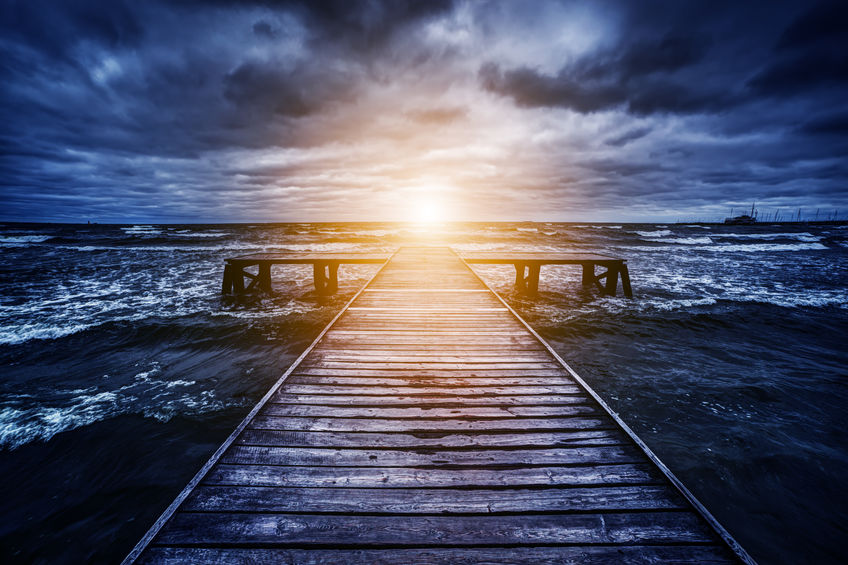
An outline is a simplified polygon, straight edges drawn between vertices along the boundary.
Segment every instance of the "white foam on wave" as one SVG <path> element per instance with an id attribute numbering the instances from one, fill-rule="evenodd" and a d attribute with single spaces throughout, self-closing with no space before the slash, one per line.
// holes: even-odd
<path id="1" fill-rule="evenodd" d="M 132 377 L 129 383 L 117 388 L 108 389 L 104 386 L 62 391 L 56 391 L 56 397 L 50 400 L 35 402 L 31 395 L 19 395 L 6 399 L 6 405 L 0 408 L 0 449 L 13 449 L 34 441 L 47 441 L 59 433 L 82 427 L 120 415 L 137 413 L 163 421 L 167 421 L 177 414 L 195 414 L 219 411 L 236 403 L 218 400 L 211 390 L 197 390 L 197 382 L 192 380 L 161 378 L 161 372 L 158 362 L 149 362 L 145 369 Z M 104 382 L 112 382 L 110 375 L 104 375 Z"/>
<path id="2" fill-rule="evenodd" d="M 659 229 L 661 230 L 649 231 L 639 231 L 633 232 L 643 237 L 654 238 L 663 237 L 671 235 L 671 231 L 667 229 Z"/>
<path id="3" fill-rule="evenodd" d="M 679 237 L 677 238 L 663 238 L 657 241 L 663 243 L 667 243 L 683 245 L 709 245 L 714 242 L 708 237 Z"/>
<path id="4" fill-rule="evenodd" d="M 795 239 L 804 242 L 817 242 L 821 240 L 821 238 L 812 234 L 805 232 L 801 233 L 767 233 L 749 234 L 741 233 L 715 234 L 715 237 L 738 239 L 758 239 L 762 240 L 785 239 Z"/>
<path id="5" fill-rule="evenodd" d="M 47 340 L 61 338 L 84 330 L 92 326 L 88 324 L 70 323 L 58 325 L 32 323 L 21 325 L 8 325 L 0 326 L 0 344 L 14 345 L 26 342 L 32 340 Z"/>
<path id="6" fill-rule="evenodd" d="M 717 245 L 706 247 L 699 247 L 695 249 L 723 252 L 772 252 L 822 250 L 829 249 L 826 245 L 819 243 L 778 244 L 770 243 L 763 243 L 759 244 L 733 244 Z"/>
<path id="7" fill-rule="evenodd" d="M 758 244 L 727 244 L 697 245 L 691 244 L 687 245 L 687 249 L 720 252 L 782 252 L 824 250 L 829 249 L 825 244 L 818 243 L 777 244 L 770 243 L 762 243 Z M 669 246 L 659 246 L 636 245 L 632 246 L 621 246 L 616 248 L 640 251 L 655 251 L 668 252 Z"/>
<path id="8" fill-rule="evenodd" d="M 229 235 L 225 232 L 194 232 L 187 230 L 179 230 L 169 233 L 169 235 L 177 235 L 184 238 L 218 238 L 223 237 Z"/>
<path id="9" fill-rule="evenodd" d="M 692 228 L 703 229 L 710 230 L 711 228 L 710 226 L 706 226 L 694 224 L 688 224 L 690 225 L 686 225 L 683 227 Z"/>
<path id="10" fill-rule="evenodd" d="M 132 235 L 158 235 L 162 233 L 162 231 L 150 225 L 134 225 L 129 227 L 121 227 L 120 229 L 127 234 Z"/>
<path id="11" fill-rule="evenodd" d="M 172 245 L 144 246 L 140 245 L 130 246 L 94 246 L 90 245 L 82 246 L 61 246 L 62 249 L 84 252 L 113 251 L 140 251 L 163 252 L 185 251 L 189 252 L 237 250 L 246 253 L 261 251 L 262 252 L 272 252 L 284 249 L 278 245 L 273 247 L 267 246 L 232 243 L 221 245 L 202 245 L 188 246 Z"/>
<path id="12" fill-rule="evenodd" d="M 11 246 L 26 245 L 36 243 L 42 243 L 50 240 L 54 238 L 54 236 L 39 234 L 34 235 L 0 235 L 0 245 L 7 246 Z"/>
<path id="13" fill-rule="evenodd" d="M 534 227 L 535 228 L 527 228 L 520 227 L 516 228 L 516 230 L 521 232 L 525 232 L 538 233 L 538 229 Z"/>

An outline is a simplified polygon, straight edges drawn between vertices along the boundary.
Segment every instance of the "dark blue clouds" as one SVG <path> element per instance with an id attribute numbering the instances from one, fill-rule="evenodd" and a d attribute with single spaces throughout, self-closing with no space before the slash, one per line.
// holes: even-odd
<path id="1" fill-rule="evenodd" d="M 843 156 L 848 153 L 848 58 L 848 23 L 844 3 L 760 2 L 605 2 L 289 1 L 62 2 L 9 0 L 0 9 L 0 218 L 25 220 L 232 221 L 403 218 L 408 201 L 428 195 L 452 210 L 452 219 L 666 218 L 680 214 L 721 214 L 726 206 L 752 200 L 775 206 L 848 207 L 848 176 Z"/>

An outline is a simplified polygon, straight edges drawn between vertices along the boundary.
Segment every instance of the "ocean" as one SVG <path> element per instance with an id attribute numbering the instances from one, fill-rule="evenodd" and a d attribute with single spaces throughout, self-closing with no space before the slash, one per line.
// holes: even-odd
<path id="1" fill-rule="evenodd" d="M 114 563 L 120 561 L 255 403 L 378 266 L 342 266 L 339 293 L 327 298 L 314 296 L 309 266 L 277 266 L 273 273 L 276 295 L 241 304 L 221 299 L 223 259 L 237 254 L 264 251 L 390 251 L 403 244 L 449 245 L 460 251 L 593 251 L 627 258 L 636 299 L 605 297 L 581 288 L 579 267 L 544 267 L 539 296 L 532 300 L 514 292 L 512 266 L 474 267 L 621 416 L 760 563 L 843 563 L 848 532 L 848 253 L 848 227 L 832 225 L 565 224 L 523 223 L 421 225 L 341 224 L 99 225 L 0 224 L 0 484 L 0 551 L 4 563 Z"/>

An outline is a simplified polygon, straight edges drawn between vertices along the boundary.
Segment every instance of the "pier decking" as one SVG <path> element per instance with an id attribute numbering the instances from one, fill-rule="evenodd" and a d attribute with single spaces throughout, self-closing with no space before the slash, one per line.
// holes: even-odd
<path id="1" fill-rule="evenodd" d="M 582 381 L 457 255 L 447 248 L 402 248 L 390 259 L 281 378 L 187 486 L 126 559 L 125 563 L 492 563 L 635 562 L 716 563 L 753 562 L 679 482 Z"/>

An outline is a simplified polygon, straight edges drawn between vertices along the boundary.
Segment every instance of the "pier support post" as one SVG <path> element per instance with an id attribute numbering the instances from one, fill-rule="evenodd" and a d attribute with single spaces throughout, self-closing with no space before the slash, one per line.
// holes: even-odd
<path id="1" fill-rule="evenodd" d="M 528 267 L 529 272 L 526 281 L 525 289 L 528 294 L 536 294 L 538 291 L 539 282 L 541 265 L 537 264 L 533 264 Z"/>
<path id="2" fill-rule="evenodd" d="M 229 264 L 225 264 L 222 285 L 222 293 L 229 296 L 233 291 L 233 267 Z"/>
<path id="3" fill-rule="evenodd" d="M 516 262 L 514 266 L 516 272 L 515 281 L 515 288 L 521 291 L 525 291 L 525 274 L 526 266 L 524 263 Z"/>
<path id="4" fill-rule="evenodd" d="M 595 281 L 595 263 L 585 264 L 585 262 L 582 266 L 582 285 L 585 287 L 589 287 L 593 285 Z"/>
<path id="5" fill-rule="evenodd" d="M 238 265 L 232 265 L 231 276 L 232 285 L 231 286 L 233 294 L 242 294 L 245 292 L 244 281 L 244 270 L 242 266 Z"/>
<path id="6" fill-rule="evenodd" d="M 541 264 L 517 262 L 514 265 L 516 271 L 515 286 L 518 291 L 527 294 L 534 294 L 538 292 Z"/>
<path id="7" fill-rule="evenodd" d="M 261 290 L 267 293 L 272 293 L 271 272 L 271 267 L 270 263 L 259 263 L 258 280 L 258 285 Z"/>
<path id="8" fill-rule="evenodd" d="M 622 285 L 623 292 L 626 298 L 631 299 L 633 298 L 632 290 L 631 285 L 628 268 L 626 263 L 622 264 L 619 272 L 621 277 Z"/>
<path id="9" fill-rule="evenodd" d="M 619 273 L 619 267 L 609 266 L 607 272 L 606 280 L 605 283 L 604 294 L 611 296 L 615 296 L 618 283 Z"/>
<path id="10" fill-rule="evenodd" d="M 327 293 L 335 293 L 338 289 L 338 275 L 339 263 L 330 263 L 327 267 L 328 272 L 328 276 Z"/>
<path id="11" fill-rule="evenodd" d="M 338 274 L 339 262 L 315 262 L 313 266 L 314 285 L 317 292 L 324 294 L 332 294 L 338 290 Z"/>

